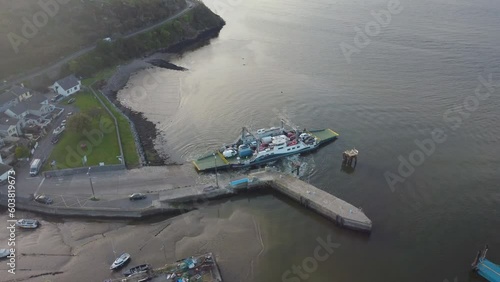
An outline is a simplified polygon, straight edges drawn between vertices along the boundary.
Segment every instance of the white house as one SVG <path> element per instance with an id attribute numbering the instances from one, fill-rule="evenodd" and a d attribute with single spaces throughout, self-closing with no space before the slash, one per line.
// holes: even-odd
<path id="1" fill-rule="evenodd" d="M 10 107 L 17 105 L 20 102 L 28 99 L 32 97 L 32 94 L 30 89 L 26 88 L 22 85 L 20 86 L 14 86 L 9 89 L 10 90 L 3 91 L 5 92 L 0 95 L 0 112 L 3 112 Z"/>
<path id="2" fill-rule="evenodd" d="M 31 90 L 27 88 L 26 89 L 22 83 L 21 86 L 13 86 L 9 91 L 13 94 L 18 97 L 19 102 L 26 100 L 32 97 Z"/>
<path id="3" fill-rule="evenodd" d="M 7 109 L 5 112 L 5 116 L 0 120 L 0 131 L 4 133 L 7 136 L 13 136 L 13 134 L 19 135 L 21 132 L 21 128 L 30 125 L 38 125 L 42 126 L 47 124 L 51 119 L 46 117 L 55 109 L 54 105 L 48 103 L 48 100 L 42 95 L 35 95 L 28 100 L 24 100 L 16 105 Z M 13 123 L 16 122 L 17 132 L 14 132 L 10 126 L 15 124 Z"/>
<path id="4" fill-rule="evenodd" d="M 20 122 L 18 119 L 7 116 L 2 114 L 1 116 L 0 114 L 0 136 L 6 137 L 9 136 L 19 136 Z"/>
<path id="5" fill-rule="evenodd" d="M 9 173 L 8 173 L 12 168 L 11 166 L 1 163 L 0 164 L 0 182 L 7 180 Z"/>
<path id="6" fill-rule="evenodd" d="M 75 75 L 71 75 L 66 77 L 55 82 L 50 88 L 56 92 L 57 93 L 66 97 L 71 95 L 81 90 L 81 81 L 74 76 Z"/>
<path id="7" fill-rule="evenodd" d="M 14 106 L 9 108 L 5 112 L 5 114 L 13 118 L 21 119 L 25 117 L 26 115 L 31 114 L 35 115 L 40 116 L 47 114 L 53 111 L 55 107 L 54 105 L 48 103 L 48 100 L 44 96 L 40 95 L 36 95 L 31 98 L 22 102 L 21 102 Z"/>
<path id="8" fill-rule="evenodd" d="M 18 98 L 12 95 L 7 91 L 6 91 L 0 95 L 0 112 L 5 112 L 8 108 L 13 106 L 17 104 L 18 102 Z"/>
<path id="9" fill-rule="evenodd" d="M 42 95 L 37 95 L 27 100 L 22 102 L 25 106 L 29 112 L 29 114 L 35 115 L 40 117 L 50 113 L 55 109 L 55 105 L 49 104 L 48 99 Z"/>
<path id="10" fill-rule="evenodd" d="M 12 107 L 8 108 L 5 112 L 5 114 L 11 118 L 17 119 L 20 120 L 22 119 L 29 113 L 25 103 L 18 103 L 18 104 Z"/>

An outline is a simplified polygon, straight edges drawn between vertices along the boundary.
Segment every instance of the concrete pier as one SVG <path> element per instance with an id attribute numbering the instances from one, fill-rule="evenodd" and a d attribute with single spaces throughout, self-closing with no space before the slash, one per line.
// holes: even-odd
<path id="1" fill-rule="evenodd" d="M 278 191 L 297 201 L 306 207 L 336 222 L 339 226 L 355 230 L 370 232 L 372 228 L 372 221 L 364 214 L 362 210 L 330 194 L 292 176 L 270 171 L 252 173 L 249 178 L 256 178 L 261 182 L 263 182 Z"/>

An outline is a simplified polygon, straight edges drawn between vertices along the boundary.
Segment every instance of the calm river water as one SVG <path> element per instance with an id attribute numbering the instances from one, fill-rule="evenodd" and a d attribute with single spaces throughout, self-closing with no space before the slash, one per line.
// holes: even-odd
<path id="1" fill-rule="evenodd" d="M 355 47 L 356 26 L 363 30 L 373 20 L 372 11 L 388 10 L 388 1 L 315 0 L 235 1 L 216 0 L 207 4 L 228 22 L 219 37 L 206 46 L 177 59 L 175 63 L 188 68 L 188 72 L 152 70 L 162 80 L 143 97 L 124 90 L 119 96 L 154 121 L 160 123 L 164 138 L 161 147 L 181 160 L 190 160 L 235 138 L 244 124 L 256 129 L 278 124 L 279 117 L 285 116 L 302 128 L 331 128 L 341 133 L 339 140 L 314 154 L 300 158 L 306 163 L 309 182 L 363 208 L 375 225 L 370 237 L 338 229 L 330 223 L 292 203 L 269 197 L 260 198 L 262 220 L 267 222 L 268 234 L 264 239 L 266 250 L 260 257 L 254 281 L 281 281 L 283 273 L 312 256 L 318 238 L 331 238 L 341 246 L 311 273 L 308 281 L 455 281 L 477 281 L 469 272 L 470 264 L 477 250 L 485 243 L 490 243 L 490 258 L 500 263 L 500 97 L 500 16 L 500 3 L 496 1 L 463 1 L 431 0 L 403 1 L 377 35 L 351 55 L 349 64 L 341 49 L 343 42 Z M 408 160 L 419 142 L 428 143 L 435 129 L 446 136 L 444 143 L 435 143 L 435 148 L 420 161 L 422 154 L 413 153 L 414 171 L 398 173 L 399 157 Z M 341 171 L 341 153 L 352 146 L 360 150 L 359 164 L 352 174 Z M 474 98 L 480 75 L 488 80 L 490 74 L 497 87 L 492 94 Z M 402 177 L 391 187 L 384 176 L 387 171 Z M 144 72 L 133 78 L 130 85 L 140 85 L 148 73 Z M 478 93 L 489 93 L 483 86 Z"/>
<path id="2" fill-rule="evenodd" d="M 282 280 L 283 273 L 313 256 L 318 237 L 340 244 L 326 260 L 309 266 L 308 281 L 330 282 L 335 281 L 482 281 L 468 271 L 477 250 L 487 242 L 490 246 L 489 258 L 500 264 L 500 55 L 500 2 L 492 0 L 430 0 L 404 1 L 378 31 L 372 24 L 372 11 L 387 10 L 389 1 L 316 0 L 310 1 L 288 0 L 214 0 L 206 3 L 228 22 L 218 37 L 209 44 L 173 61 L 190 70 L 185 72 L 155 69 L 137 74 L 118 97 L 159 125 L 163 134 L 159 142 L 161 148 L 179 160 L 192 160 L 225 142 L 233 141 L 245 125 L 254 129 L 277 125 L 280 117 L 286 117 L 302 128 L 331 128 L 341 134 L 339 140 L 300 160 L 305 164 L 305 174 L 310 183 L 362 208 L 375 225 L 370 236 L 339 229 L 330 222 L 277 195 L 260 196 L 245 204 L 245 211 L 254 215 L 261 224 L 263 251 L 257 256 L 252 278 L 239 278 L 244 281 L 306 281 L 293 274 Z M 358 166 L 350 173 L 341 170 L 341 152 L 353 146 L 360 151 Z M 355 46 L 357 27 L 363 30 L 368 24 L 373 35 L 362 40 L 348 62 L 340 44 Z M 141 86 L 151 73 L 160 80 L 143 95 L 132 92 L 133 86 Z M 489 74 L 497 88 L 491 93 L 481 84 L 479 75 L 488 80 Z M 398 166 L 410 159 L 415 163 L 398 173 Z M 428 145 L 427 154 L 417 152 L 421 143 Z M 245 248 L 245 238 L 233 248 Z M 394 181 L 392 185 L 385 179 L 390 174 Z M 478 88 L 481 100 L 474 96 Z M 236 201 L 230 208 L 239 209 Z"/>

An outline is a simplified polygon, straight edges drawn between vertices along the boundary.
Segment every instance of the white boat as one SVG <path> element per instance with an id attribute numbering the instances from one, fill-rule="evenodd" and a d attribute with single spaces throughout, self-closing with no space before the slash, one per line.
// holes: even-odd
<path id="1" fill-rule="evenodd" d="M 112 270 L 113 270 L 117 269 L 121 267 L 129 260 L 131 256 L 127 253 L 123 253 L 114 261 L 110 268 Z"/>
<path id="2" fill-rule="evenodd" d="M 8 249 L 0 249 L 0 258 L 2 258 L 6 257 L 10 254 L 10 250 Z"/>
<path id="3" fill-rule="evenodd" d="M 37 220 L 33 219 L 20 219 L 16 221 L 16 226 L 23 228 L 29 229 L 33 229 L 37 228 L 39 223 Z"/>

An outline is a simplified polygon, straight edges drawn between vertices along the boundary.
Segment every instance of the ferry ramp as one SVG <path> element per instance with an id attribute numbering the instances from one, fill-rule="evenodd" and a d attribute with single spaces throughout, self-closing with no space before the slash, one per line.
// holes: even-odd
<path id="1" fill-rule="evenodd" d="M 197 170 L 200 171 L 214 170 L 216 168 L 221 169 L 225 169 L 229 167 L 230 166 L 230 162 L 219 152 L 215 153 L 212 153 L 194 161 L 193 162 L 194 165 Z"/>
<path id="2" fill-rule="evenodd" d="M 323 143 L 336 139 L 339 135 L 338 133 L 330 129 L 324 129 L 320 130 L 312 130 L 307 132 L 311 134 L 319 140 L 320 144 Z"/>
<path id="3" fill-rule="evenodd" d="M 372 228 L 372 221 L 366 216 L 362 210 L 343 200 L 338 198 L 295 177 L 271 171 L 265 171 L 256 173 L 249 175 L 267 184 L 277 191 L 295 200 L 306 207 L 334 221 L 342 227 L 355 230 L 370 232 Z"/>

